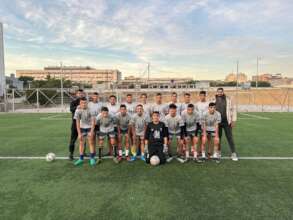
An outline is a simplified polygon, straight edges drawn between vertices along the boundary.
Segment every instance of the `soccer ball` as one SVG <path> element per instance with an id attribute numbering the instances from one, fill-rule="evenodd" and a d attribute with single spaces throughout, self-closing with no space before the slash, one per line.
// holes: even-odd
<path id="1" fill-rule="evenodd" d="M 157 155 L 153 155 L 150 159 L 150 163 L 152 166 L 156 166 L 160 164 L 160 160 L 158 156 Z"/>
<path id="2" fill-rule="evenodd" d="M 46 160 L 47 162 L 51 162 L 55 160 L 56 156 L 54 153 L 48 153 L 46 156 Z"/>

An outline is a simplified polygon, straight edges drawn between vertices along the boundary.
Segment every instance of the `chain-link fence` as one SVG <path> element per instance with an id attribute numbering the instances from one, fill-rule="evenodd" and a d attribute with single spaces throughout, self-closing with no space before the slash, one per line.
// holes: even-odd
<path id="1" fill-rule="evenodd" d="M 41 88 L 36 88 L 34 89 L 28 89 L 21 91 L 14 89 L 8 89 L 6 92 L 6 97 L 0 105 L 1 112 L 68 112 L 70 103 L 74 98 L 75 91 L 71 89 L 49 88 L 51 89 Z M 244 90 L 238 89 L 232 88 L 225 88 L 225 92 L 228 96 L 232 97 L 239 112 L 289 112 L 293 111 L 293 89 L 289 88 L 263 88 Z M 116 95 L 118 102 L 124 102 L 127 94 L 132 94 L 135 102 L 139 102 L 139 98 L 140 94 L 145 93 L 148 95 L 148 99 L 150 103 L 154 102 L 155 95 L 159 92 L 162 94 L 164 102 L 169 102 L 171 97 L 171 92 L 177 92 L 179 101 L 183 103 L 184 97 L 184 93 L 190 93 L 192 102 L 194 103 L 198 100 L 198 96 L 200 89 L 188 87 L 190 88 L 180 88 L 172 89 L 168 88 L 146 89 L 128 89 L 96 90 L 85 90 L 85 94 L 89 99 L 94 92 L 98 92 L 102 102 L 106 102 L 111 94 Z M 214 97 L 216 92 L 216 88 L 210 88 L 206 90 L 207 92 L 207 99 L 211 101 Z"/>

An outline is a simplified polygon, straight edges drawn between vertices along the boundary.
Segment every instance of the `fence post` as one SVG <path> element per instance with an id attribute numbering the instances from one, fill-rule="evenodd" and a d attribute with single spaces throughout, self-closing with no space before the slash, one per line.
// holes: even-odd
<path id="1" fill-rule="evenodd" d="M 15 112 L 15 89 L 12 89 L 12 112 Z"/>
<path id="2" fill-rule="evenodd" d="M 39 89 L 36 90 L 37 94 L 36 92 L 37 98 L 37 109 L 39 112 Z"/>

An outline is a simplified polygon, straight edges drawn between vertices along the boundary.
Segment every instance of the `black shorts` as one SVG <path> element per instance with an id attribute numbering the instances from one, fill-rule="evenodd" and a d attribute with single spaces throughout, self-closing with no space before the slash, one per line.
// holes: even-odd
<path id="1" fill-rule="evenodd" d="M 91 128 L 81 128 L 80 131 L 81 129 L 81 133 L 83 137 L 88 136 L 91 130 Z"/>
<path id="2" fill-rule="evenodd" d="M 206 135 L 210 137 L 215 137 L 215 131 L 206 131 Z"/>
<path id="3" fill-rule="evenodd" d="M 202 133 L 202 128 L 200 123 L 197 123 L 196 136 L 200 135 L 201 137 Z"/>

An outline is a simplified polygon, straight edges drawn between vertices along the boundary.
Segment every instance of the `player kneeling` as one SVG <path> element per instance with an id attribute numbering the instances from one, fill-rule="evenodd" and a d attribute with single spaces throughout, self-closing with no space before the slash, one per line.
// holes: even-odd
<path id="1" fill-rule="evenodd" d="M 198 141 L 197 126 L 198 121 L 199 123 L 200 118 L 199 114 L 195 111 L 194 110 L 194 105 L 192 104 L 188 104 L 187 109 L 187 111 L 184 111 L 182 114 L 182 119 L 185 125 L 185 142 L 184 146 L 185 156 L 185 160 L 187 161 L 189 157 L 189 151 L 190 153 L 189 147 L 191 144 L 191 152 L 193 155 L 193 159 L 197 162 L 202 162 L 202 161 L 198 159 L 197 146 Z"/>
<path id="2" fill-rule="evenodd" d="M 160 113 L 156 111 L 152 113 L 152 122 L 150 122 L 147 126 L 145 134 L 145 145 L 146 159 L 146 163 L 150 163 L 150 159 L 155 155 L 159 157 L 160 164 L 164 164 L 166 161 L 165 153 L 166 155 L 168 152 L 167 141 L 168 143 L 168 131 L 164 123 L 160 121 Z"/>
<path id="3" fill-rule="evenodd" d="M 211 156 L 212 150 L 212 138 L 214 143 L 213 156 L 212 158 L 216 160 L 216 162 L 220 162 L 219 142 L 218 126 L 221 121 L 221 115 L 216 109 L 215 103 L 210 103 L 209 106 L 208 111 L 204 113 L 203 118 L 203 136 L 205 143 L 207 139 L 208 148 L 208 152 Z"/>
<path id="4" fill-rule="evenodd" d="M 124 135 L 125 149 L 125 156 L 127 161 L 130 161 L 129 150 L 129 134 L 130 128 L 129 130 L 129 125 L 131 118 L 129 114 L 127 112 L 126 105 L 122 104 L 121 106 L 120 104 L 120 112 L 116 114 L 116 118 L 118 134 L 118 161 L 121 161 L 122 159 L 122 151 L 123 137 Z"/>
<path id="5" fill-rule="evenodd" d="M 93 121 L 93 115 L 90 111 L 87 105 L 87 101 L 85 97 L 80 99 L 80 104 L 77 109 L 75 113 L 74 118 L 76 121 L 76 125 L 78 134 L 79 142 L 79 146 L 80 158 L 73 164 L 76 165 L 82 165 L 84 161 L 84 142 L 87 138 L 90 148 L 90 165 L 93 166 L 96 164 L 95 157 L 93 142 L 94 129 L 95 127 Z"/>
<path id="6" fill-rule="evenodd" d="M 114 155 L 113 160 L 115 163 L 119 163 L 119 161 L 117 158 L 117 150 L 115 146 L 115 133 L 114 128 L 116 124 L 116 121 L 114 117 L 110 114 L 109 115 L 109 111 L 107 107 L 102 107 L 101 112 L 97 117 L 96 120 L 96 124 L 98 125 L 99 129 L 98 135 L 99 137 L 99 158 L 98 162 L 101 162 L 103 146 L 104 144 L 105 137 L 108 137 L 108 141 L 110 144 L 114 152 Z"/>

